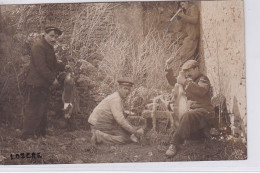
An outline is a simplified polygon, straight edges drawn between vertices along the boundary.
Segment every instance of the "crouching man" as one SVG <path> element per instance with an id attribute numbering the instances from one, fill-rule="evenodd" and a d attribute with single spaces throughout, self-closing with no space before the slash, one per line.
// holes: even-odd
<path id="1" fill-rule="evenodd" d="M 184 142 L 187 139 L 196 135 L 200 135 L 200 134 L 208 136 L 208 131 L 210 127 L 210 123 L 213 119 L 213 107 L 211 104 L 211 95 L 210 82 L 208 78 L 200 72 L 198 62 L 194 60 L 187 60 L 182 67 L 182 71 L 184 72 L 184 76 L 177 77 L 177 83 L 183 85 L 184 90 L 185 90 L 188 102 L 188 111 L 181 116 L 180 123 L 173 135 L 171 140 L 171 144 L 169 148 L 166 152 L 166 155 L 170 157 L 176 155 L 178 146 Z"/>
<path id="2" fill-rule="evenodd" d="M 124 144 L 132 141 L 136 141 L 136 137 L 140 137 L 143 133 L 143 129 L 138 129 L 130 124 L 125 118 L 123 112 L 123 102 L 130 93 L 131 92 L 131 88 L 134 84 L 131 80 L 127 79 L 118 80 L 119 87 L 117 91 L 112 94 L 108 96 L 99 103 L 93 111 L 88 120 L 91 125 L 91 130 L 92 134 L 91 143 L 94 145 L 98 143 L 107 143 Z"/>

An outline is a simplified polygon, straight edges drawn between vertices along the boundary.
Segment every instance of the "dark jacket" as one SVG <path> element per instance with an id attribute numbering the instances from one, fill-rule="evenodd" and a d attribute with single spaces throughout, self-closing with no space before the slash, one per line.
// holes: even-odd
<path id="1" fill-rule="evenodd" d="M 187 97 L 190 107 L 190 109 L 205 109 L 210 112 L 213 112 L 213 107 L 211 103 L 211 87 L 209 79 L 205 76 L 201 74 L 198 78 L 193 81 L 187 81 L 185 84 L 185 89 Z"/>
<path id="2" fill-rule="evenodd" d="M 55 79 L 58 71 L 60 71 L 64 70 L 64 64 L 58 63 L 55 54 L 53 46 L 47 43 L 47 42 L 44 37 L 43 37 L 32 46 L 31 55 L 30 69 L 26 81 L 28 85 L 30 85 L 38 87 L 43 87 L 47 88 L 51 86 Z"/>

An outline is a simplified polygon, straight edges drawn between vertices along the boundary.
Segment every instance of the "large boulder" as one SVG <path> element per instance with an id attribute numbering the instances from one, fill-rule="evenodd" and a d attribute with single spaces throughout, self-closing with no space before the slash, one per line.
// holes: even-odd
<path id="1" fill-rule="evenodd" d="M 89 75 L 93 73 L 97 73 L 97 71 L 98 71 L 96 67 L 89 62 L 85 60 L 81 59 L 80 61 L 79 59 L 80 67 L 79 67 L 81 74 L 84 74 Z"/>
<path id="2" fill-rule="evenodd" d="M 87 76 L 83 74 L 80 74 L 80 75 L 76 82 L 77 82 L 78 86 L 81 87 L 88 87 L 89 89 L 93 89 L 91 88 L 95 87 L 95 82 L 92 80 Z"/>

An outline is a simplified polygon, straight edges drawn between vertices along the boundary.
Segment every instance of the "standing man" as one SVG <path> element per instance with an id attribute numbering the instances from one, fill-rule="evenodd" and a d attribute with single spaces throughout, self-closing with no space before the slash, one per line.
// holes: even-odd
<path id="1" fill-rule="evenodd" d="M 25 111 L 25 116 L 24 120 L 23 129 L 22 139 L 24 140 L 35 135 L 38 136 L 46 136 L 47 118 L 47 114 L 49 106 L 50 91 L 49 88 L 51 86 L 58 87 L 59 83 L 56 77 L 58 72 L 64 70 L 64 65 L 58 62 L 56 58 L 53 46 L 56 42 L 57 38 L 62 34 L 61 30 L 55 27 L 46 27 L 45 30 L 44 36 L 33 45 L 31 51 L 31 56 L 30 69 L 27 77 L 26 82 L 29 87 L 28 104 Z"/>
<path id="2" fill-rule="evenodd" d="M 173 135 L 169 149 L 165 152 L 167 156 L 174 156 L 177 152 L 177 147 L 181 144 L 187 139 L 191 137 L 195 134 L 207 134 L 208 130 L 210 127 L 210 123 L 214 115 L 213 107 L 211 104 L 211 95 L 210 82 L 208 78 L 200 72 L 198 62 L 194 60 L 189 60 L 182 65 L 182 70 L 185 75 L 178 77 L 177 82 L 178 84 L 183 85 L 184 90 L 185 90 L 188 102 L 188 111 L 183 114 L 180 120 L 180 123 Z"/>
<path id="3" fill-rule="evenodd" d="M 182 8 L 182 12 L 178 13 L 177 16 L 180 20 L 181 21 L 183 26 L 181 32 L 183 33 L 181 38 L 180 39 L 180 40 L 184 39 L 179 50 L 178 54 L 174 57 L 169 58 L 166 62 L 166 71 L 173 74 L 173 76 L 169 75 L 176 80 L 176 76 L 177 76 L 183 63 L 190 59 L 195 59 L 195 54 L 198 46 L 199 40 L 200 29 L 199 26 L 199 10 L 193 2 L 185 1 L 179 3 L 180 7 Z"/>
<path id="4" fill-rule="evenodd" d="M 118 81 L 119 87 L 117 91 L 112 94 L 108 96 L 99 103 L 93 111 L 88 120 L 91 125 L 92 138 L 91 139 L 92 144 L 94 145 L 98 143 L 105 143 L 124 144 L 128 142 L 135 141 L 137 136 L 138 137 L 144 134 L 142 128 L 138 129 L 129 123 L 124 116 L 123 111 L 123 102 L 127 97 L 130 93 L 132 87 L 134 83 L 128 79 L 120 79 Z"/>

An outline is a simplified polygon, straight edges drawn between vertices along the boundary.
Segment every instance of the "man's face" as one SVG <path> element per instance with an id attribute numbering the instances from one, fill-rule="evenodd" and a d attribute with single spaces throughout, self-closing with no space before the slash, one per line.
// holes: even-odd
<path id="1" fill-rule="evenodd" d="M 185 9 L 186 11 L 188 8 L 188 2 L 181 2 L 180 4 L 181 8 Z"/>
<path id="2" fill-rule="evenodd" d="M 200 72 L 198 67 L 194 67 L 196 68 L 191 68 L 185 71 L 185 76 L 186 78 L 190 78 L 190 79 L 194 80 L 199 76 Z"/>
<path id="3" fill-rule="evenodd" d="M 50 31 L 49 33 L 45 33 L 44 37 L 47 42 L 51 45 L 54 45 L 56 43 L 57 39 L 59 36 L 54 30 Z"/>
<path id="4" fill-rule="evenodd" d="M 131 87 L 129 86 L 125 86 L 121 85 L 119 88 L 120 96 L 124 99 L 129 95 L 131 91 Z"/>

